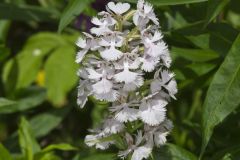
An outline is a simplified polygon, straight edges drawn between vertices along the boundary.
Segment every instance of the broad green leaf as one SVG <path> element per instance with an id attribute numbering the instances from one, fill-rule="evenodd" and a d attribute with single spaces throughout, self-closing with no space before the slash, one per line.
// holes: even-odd
<path id="1" fill-rule="evenodd" d="M 32 54 L 28 54 L 27 55 L 28 51 L 24 51 L 18 54 L 16 58 L 14 59 L 10 59 L 6 64 L 4 68 L 3 77 L 3 81 L 6 86 L 10 86 L 12 82 L 12 78 L 14 78 L 15 84 L 12 85 L 15 85 L 9 88 L 5 88 L 8 93 L 10 89 L 12 93 L 13 92 L 18 89 L 26 87 L 32 83 L 35 79 L 40 68 L 42 64 L 43 56 L 38 54 L 41 51 L 37 50 L 32 52 L 30 53 Z"/>
<path id="2" fill-rule="evenodd" d="M 40 22 L 45 21 L 50 21 L 50 22 L 57 18 L 59 15 L 59 13 L 55 11 L 56 10 L 42 8 L 35 6 L 20 5 L 16 5 L 8 3 L 0 3 L 0 19 L 18 20 L 23 21 L 36 21 Z"/>
<path id="3" fill-rule="evenodd" d="M 199 35 L 187 36 L 187 40 L 188 38 L 194 45 L 203 49 L 209 49 L 210 47 L 209 48 L 210 42 L 210 34 L 201 34 Z"/>
<path id="4" fill-rule="evenodd" d="M 12 160 L 12 158 L 10 154 L 6 148 L 0 143 L 0 160 Z"/>
<path id="5" fill-rule="evenodd" d="M 155 160 L 197 160 L 197 157 L 193 154 L 190 152 L 186 150 L 185 149 L 173 144 L 166 144 L 165 146 L 159 149 L 158 149 L 153 153 L 154 157 Z"/>
<path id="6" fill-rule="evenodd" d="M 0 47 L 0 62 L 3 62 L 10 54 L 10 50 L 8 48 L 1 46 Z M 0 32 L 0 34 L 1 34 L 1 33 Z M 0 41 L 0 43 L 1 43 L 1 42 Z"/>
<path id="7" fill-rule="evenodd" d="M 64 143 L 59 143 L 61 144 L 52 144 L 43 149 L 42 151 L 35 154 L 34 156 L 34 160 L 46 160 L 44 159 L 49 160 L 46 158 L 49 158 L 49 156 L 53 156 L 55 155 L 51 153 L 55 153 L 53 151 L 57 150 L 64 151 L 72 151 L 77 150 L 77 148 L 72 146 L 72 145 Z"/>
<path id="8" fill-rule="evenodd" d="M 215 52 L 211 50 L 203 49 L 196 49 L 180 48 L 174 47 L 171 50 L 171 54 L 172 52 L 173 56 L 177 56 L 181 57 L 190 61 L 197 62 L 204 62 L 216 59 L 220 56 Z"/>
<path id="9" fill-rule="evenodd" d="M 0 44 L 4 42 L 5 42 L 6 38 L 10 25 L 10 21 L 6 20 L 0 20 Z"/>
<path id="10" fill-rule="evenodd" d="M 5 98 L 0 97 L 0 108 L 4 107 L 11 105 L 17 104 L 15 103 L 17 102 L 10 100 L 9 100 Z M 0 110 L 1 110 L 2 109 L 0 109 Z"/>
<path id="11" fill-rule="evenodd" d="M 205 26 L 211 22 L 224 8 L 230 1 L 231 0 L 209 0 L 208 3 L 207 13 Z"/>
<path id="12" fill-rule="evenodd" d="M 41 137 L 46 135 L 60 124 L 60 123 L 65 117 L 69 110 L 64 108 L 62 109 L 55 109 L 51 111 L 45 113 L 39 114 L 35 116 L 30 120 L 30 124 L 33 132 L 36 138 L 37 137 Z"/>
<path id="13" fill-rule="evenodd" d="M 22 89 L 21 93 L 25 95 L 22 96 L 18 99 L 14 100 L 15 103 L 8 101 L 2 99 L 2 103 L 4 101 L 5 105 L 1 106 L 0 109 L 0 114 L 6 114 L 23 111 L 37 106 L 43 102 L 46 98 L 46 94 L 45 90 L 37 88 L 31 88 L 24 91 Z"/>
<path id="14" fill-rule="evenodd" d="M 34 160 L 34 154 L 40 151 L 41 149 L 38 143 L 35 139 L 30 127 L 29 123 L 28 122 L 25 118 L 22 117 L 20 121 L 20 124 L 18 132 L 19 136 L 19 142 L 21 149 L 22 152 L 25 157 L 26 160 Z"/>
<path id="15" fill-rule="evenodd" d="M 52 152 L 47 152 L 45 153 L 40 156 L 36 156 L 35 155 L 34 160 L 63 160 L 58 156 L 56 155 Z"/>
<path id="16" fill-rule="evenodd" d="M 80 158 L 77 160 L 111 160 L 116 159 L 116 155 L 112 154 L 104 153 L 106 154 L 98 154 L 90 155 L 85 158 Z"/>
<path id="17" fill-rule="evenodd" d="M 81 13 L 85 10 L 86 6 L 87 8 L 88 6 L 92 1 L 93 3 L 93 0 L 70 0 L 67 6 L 64 10 L 61 16 L 60 22 L 59 24 L 58 31 L 61 32 L 67 25 L 71 23 L 71 21 L 75 18 Z"/>
<path id="18" fill-rule="evenodd" d="M 27 51 L 26 54 L 31 54 L 35 51 L 36 53 L 36 49 L 41 55 L 46 55 L 57 47 L 67 44 L 63 36 L 65 35 L 61 35 L 51 32 L 41 32 L 39 33 L 34 35 L 29 38 L 24 46 L 24 49 L 22 49 Z M 73 40 L 72 42 L 74 42 Z"/>
<path id="19" fill-rule="evenodd" d="M 204 2 L 208 0 L 147 0 L 154 5 L 158 6 L 171 5 L 177 5 L 184 4 L 195 3 Z M 138 0 L 123 0 L 125 1 L 133 3 L 137 3 Z"/>
<path id="20" fill-rule="evenodd" d="M 77 148 L 72 146 L 72 145 L 66 143 L 62 143 L 60 144 L 53 144 L 48 146 L 41 151 L 44 152 L 49 152 L 55 150 L 68 151 L 77 150 Z"/>
<path id="21" fill-rule="evenodd" d="M 237 146 L 232 146 L 228 148 L 226 148 L 218 152 L 213 156 L 210 158 L 213 160 L 238 160 L 240 155 L 240 145 L 235 145 Z"/>
<path id="22" fill-rule="evenodd" d="M 216 64 L 208 63 L 194 63 L 186 66 L 188 67 L 186 68 L 190 68 L 192 70 L 199 76 L 203 75 L 209 72 L 214 69 L 217 65 Z"/>
<path id="23" fill-rule="evenodd" d="M 22 51 L 17 55 L 15 59 L 11 59 L 4 67 L 3 80 L 5 84 L 6 88 L 6 90 L 10 90 L 11 92 L 15 89 L 23 88 L 28 86 L 29 85 L 34 81 L 35 81 L 37 74 L 38 74 L 42 64 L 43 60 L 44 57 L 48 54 L 52 52 L 55 48 L 63 45 L 68 44 L 66 40 L 64 40 L 64 37 L 54 33 L 47 32 L 43 32 L 34 35 L 28 39 Z M 16 81 L 13 87 L 8 83 L 11 83 L 13 78 L 15 81 Z M 15 76 L 14 78 L 11 75 L 11 71 L 16 72 L 12 75 Z M 12 87 L 6 87 L 10 85 Z"/>
<path id="24" fill-rule="evenodd" d="M 240 85 L 239 80 L 240 82 L 240 53 L 239 55 L 240 47 L 240 34 L 236 39 L 224 61 L 221 65 L 219 69 L 214 76 L 207 93 L 205 101 L 204 100 L 202 119 L 202 128 L 203 126 L 202 135 L 202 155 L 208 143 L 213 132 L 214 127 L 220 123 L 231 113 L 237 108 L 240 103 L 240 99 L 239 97 L 240 93 L 239 91 Z"/>
<path id="25" fill-rule="evenodd" d="M 75 62 L 75 48 L 71 46 L 62 46 L 54 51 L 48 59 L 45 65 L 45 72 L 46 77 L 45 81 L 47 89 L 47 94 L 49 99 L 52 103 L 56 105 L 60 105 L 64 104 L 65 98 L 67 93 L 76 85 L 77 79 L 76 73 L 77 69 L 77 65 Z"/>

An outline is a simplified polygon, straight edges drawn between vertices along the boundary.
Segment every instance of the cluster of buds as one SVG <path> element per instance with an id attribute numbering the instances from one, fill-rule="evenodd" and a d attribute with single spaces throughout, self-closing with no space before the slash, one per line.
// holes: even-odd
<path id="1" fill-rule="evenodd" d="M 92 34 L 84 33 L 84 37 L 79 38 L 76 45 L 81 48 L 76 57 L 76 62 L 80 64 L 79 74 L 80 78 L 80 84 L 78 90 L 78 97 L 77 101 L 81 108 L 84 107 L 89 95 L 100 101 L 105 101 L 110 103 L 109 114 L 99 128 L 91 130 L 91 134 L 86 136 L 85 141 L 88 146 L 94 146 L 99 149 L 106 149 L 111 145 L 115 145 L 121 149 L 118 155 L 122 158 L 131 157 L 132 160 L 141 160 L 149 157 L 154 147 L 158 147 L 166 143 L 166 137 L 172 129 L 172 122 L 166 118 L 166 106 L 170 100 L 177 93 L 176 81 L 174 79 L 174 74 L 169 71 L 171 63 L 168 47 L 163 40 L 163 36 L 159 29 L 159 22 L 153 10 L 152 5 L 143 0 L 139 0 L 137 6 L 137 10 L 131 10 L 128 3 L 120 3 L 109 2 L 106 8 L 107 12 L 103 11 L 97 14 L 99 15 L 93 18 L 92 22 L 95 26 L 90 30 Z"/>

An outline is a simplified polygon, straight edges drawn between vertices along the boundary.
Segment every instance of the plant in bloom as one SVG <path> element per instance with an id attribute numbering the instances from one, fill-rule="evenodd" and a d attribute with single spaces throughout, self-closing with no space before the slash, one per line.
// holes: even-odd
<path id="1" fill-rule="evenodd" d="M 171 59 L 167 45 L 163 40 L 163 36 L 160 30 L 159 21 L 154 12 L 152 5 L 143 0 L 139 0 L 137 4 L 137 9 L 133 11 L 128 3 L 120 3 L 109 2 L 106 8 L 108 12 L 102 11 L 97 16 L 92 18 L 92 23 L 96 26 L 90 29 L 91 34 L 85 33 L 77 40 L 77 46 L 81 49 L 77 54 L 76 60 L 81 66 L 78 73 L 80 77 L 80 84 L 78 88 L 78 97 L 77 101 L 81 108 L 83 108 L 89 96 L 91 96 L 100 101 L 105 101 L 110 103 L 109 114 L 99 128 L 90 130 L 91 134 L 86 136 L 85 143 L 89 146 L 94 146 L 99 149 L 106 150 L 110 145 L 114 145 L 120 149 L 118 156 L 124 159 L 130 156 L 132 160 L 138 160 L 147 159 L 150 155 L 154 147 L 159 147 L 165 144 L 167 136 L 173 127 L 171 121 L 166 118 L 166 107 L 171 98 L 175 99 L 175 95 L 177 92 L 177 85 L 174 79 L 174 74 L 169 70 L 171 63 Z"/>

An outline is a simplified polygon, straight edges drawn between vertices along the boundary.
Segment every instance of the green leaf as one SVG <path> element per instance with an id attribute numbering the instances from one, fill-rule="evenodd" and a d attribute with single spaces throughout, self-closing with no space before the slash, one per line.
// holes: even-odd
<path id="1" fill-rule="evenodd" d="M 98 154 L 90 155 L 85 158 L 78 159 L 81 160 L 111 160 L 116 159 L 116 156 L 114 154 L 110 154 L 104 153 L 106 154 Z"/>
<path id="2" fill-rule="evenodd" d="M 61 32 L 67 25 L 71 23 L 71 21 L 81 13 L 83 12 L 86 7 L 88 7 L 88 5 L 92 2 L 94 1 L 92 0 L 70 0 L 69 4 L 67 6 L 64 10 L 62 15 L 61 16 L 60 22 L 59 24 L 58 31 Z"/>
<path id="3" fill-rule="evenodd" d="M 174 56 L 178 56 L 188 60 L 190 61 L 197 62 L 204 62 L 216 59 L 220 56 L 215 52 L 211 50 L 205 49 L 193 49 L 181 48 L 173 47 L 171 51 L 171 52 Z"/>
<path id="4" fill-rule="evenodd" d="M 9 100 L 5 98 L 0 97 L 0 108 L 5 107 L 11 105 L 16 104 L 16 102 L 11 100 Z"/>
<path id="5" fill-rule="evenodd" d="M 177 5 L 184 4 L 195 3 L 204 2 L 208 0 L 147 0 L 152 4 L 157 6 L 172 5 Z M 137 3 L 138 0 L 123 0 L 125 1 L 133 3 Z"/>
<path id="6" fill-rule="evenodd" d="M 228 148 L 222 149 L 224 150 L 219 151 L 212 157 L 210 158 L 213 160 L 238 160 L 240 155 L 240 145 L 235 145 L 237 146 L 232 146 Z"/>
<path id="7" fill-rule="evenodd" d="M 224 8 L 230 1 L 231 0 L 209 0 L 208 3 L 207 13 L 205 26 L 209 24 L 213 19 L 217 17 L 217 16 Z"/>
<path id="8" fill-rule="evenodd" d="M 21 149 L 22 152 L 25 157 L 26 160 L 34 160 L 34 154 L 40 151 L 41 149 L 39 145 L 35 139 L 30 127 L 29 123 L 28 122 L 25 118 L 22 117 L 20 121 L 20 124 L 18 132 L 19 136 L 19 142 Z"/>
<path id="9" fill-rule="evenodd" d="M 55 109 L 51 111 L 45 113 L 39 114 L 35 116 L 30 120 L 30 124 L 33 132 L 36 138 L 37 137 L 41 137 L 46 135 L 60 124 L 60 123 L 65 117 L 69 110 L 65 108 L 61 109 Z"/>
<path id="10" fill-rule="evenodd" d="M 0 62 L 3 62 L 10 54 L 10 50 L 8 48 L 0 46 Z M 1 34 L 1 33 L 0 32 L 0 34 Z"/>
<path id="11" fill-rule="evenodd" d="M 45 80 L 47 89 L 47 94 L 49 99 L 53 104 L 58 105 L 63 105 L 65 100 L 66 94 L 76 85 L 77 79 L 76 73 L 77 69 L 77 65 L 75 62 L 75 48 L 71 46 L 63 46 L 61 47 L 56 49 L 51 55 L 48 59 L 45 65 L 46 78 Z"/>
<path id="12" fill-rule="evenodd" d="M 23 51 L 17 55 L 16 59 L 12 59 L 6 63 L 5 68 L 4 66 L 3 79 L 4 83 L 8 86 L 8 83 L 11 83 L 11 80 L 8 80 L 14 77 L 11 77 L 11 71 L 14 71 L 16 73 L 12 75 L 15 76 L 15 81 L 14 88 L 5 89 L 9 92 L 10 89 L 12 93 L 15 90 L 20 89 L 26 87 L 32 83 L 35 79 L 40 68 L 42 64 L 43 56 L 41 55 L 37 55 L 36 56 L 35 51 L 30 54 L 27 54 L 30 52 L 26 51 Z M 39 52 L 37 49 L 36 52 Z"/>
<path id="13" fill-rule="evenodd" d="M 41 32 L 39 33 L 34 35 L 29 38 L 26 43 L 23 50 L 28 51 L 25 53 L 29 55 L 31 54 L 35 51 L 37 50 L 39 51 L 41 55 L 46 55 L 57 47 L 67 44 L 65 40 L 62 37 L 66 35 L 61 35 L 51 32 Z"/>
<path id="14" fill-rule="evenodd" d="M 166 144 L 165 146 L 155 151 L 153 155 L 154 155 L 154 159 L 157 160 L 197 160 L 197 157 L 195 155 L 190 152 L 186 150 L 185 149 L 173 144 Z"/>
<path id="15" fill-rule="evenodd" d="M 203 75 L 209 72 L 214 69 L 217 65 L 216 64 L 206 63 L 194 63 L 186 66 L 188 67 L 186 68 L 190 68 L 192 70 L 199 76 Z"/>
<path id="16" fill-rule="evenodd" d="M 12 158 L 10 154 L 6 148 L 0 143 L 0 160 L 12 160 Z"/>
<path id="17" fill-rule="evenodd" d="M 187 36 L 187 40 L 188 38 L 192 43 L 198 47 L 202 48 L 203 49 L 209 49 L 210 39 L 210 34 L 199 34 L 201 35 Z"/>
<path id="18" fill-rule="evenodd" d="M 203 130 L 202 131 L 202 152 L 202 155 L 208 143 L 213 132 L 214 127 L 224 120 L 225 118 L 237 108 L 240 103 L 240 97 L 239 99 L 240 91 L 239 92 L 240 84 L 240 55 L 239 53 L 240 49 L 240 34 L 236 39 L 231 48 L 227 56 L 217 72 L 216 72 L 208 90 L 206 98 L 204 102 L 203 108 L 202 123 Z"/>
<path id="19" fill-rule="evenodd" d="M 54 10 L 50 9 L 41 8 L 36 6 L 18 5 L 16 5 L 8 3 L 0 3 L 0 19 L 21 20 L 19 21 L 38 21 L 36 22 L 48 21 L 50 22 L 57 18 L 59 15 L 59 13 Z"/>
<path id="20" fill-rule="evenodd" d="M 0 103 L 6 104 L 1 106 L 0 107 L 0 114 L 7 114 L 22 111 L 35 107 L 42 103 L 46 98 L 46 94 L 45 90 L 37 88 L 30 88 L 26 90 L 25 91 L 21 90 L 22 93 L 20 93 L 24 95 L 19 98 L 19 99 L 14 101 L 14 102 L 10 100 L 10 101 L 5 99 L 1 99 Z"/>
<path id="21" fill-rule="evenodd" d="M 62 160 L 60 157 L 51 152 L 46 152 L 48 153 L 45 153 L 42 155 L 38 157 L 36 156 L 35 155 L 34 160 Z"/>
<path id="22" fill-rule="evenodd" d="M 77 150 L 77 148 L 72 146 L 72 145 L 66 143 L 62 143 L 60 144 L 53 144 L 48 146 L 41 151 L 44 152 L 49 152 L 55 150 L 68 151 Z"/>
<path id="23" fill-rule="evenodd" d="M 6 38 L 10 25 L 10 21 L 6 20 L 0 20 L 0 44 L 5 42 Z"/>
<path id="24" fill-rule="evenodd" d="M 51 156 L 49 155 L 53 156 L 55 155 L 51 153 L 53 153 L 52 151 L 56 150 L 65 151 L 72 151 L 77 150 L 77 148 L 72 146 L 72 145 L 64 143 L 59 143 L 61 144 L 53 144 L 48 146 L 41 151 L 34 155 L 34 160 L 46 160 L 44 159 L 48 160 L 47 157 Z"/>

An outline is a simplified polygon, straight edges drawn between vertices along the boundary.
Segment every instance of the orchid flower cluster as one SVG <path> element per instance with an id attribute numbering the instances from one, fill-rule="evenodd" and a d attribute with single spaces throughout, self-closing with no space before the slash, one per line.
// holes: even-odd
<path id="1" fill-rule="evenodd" d="M 85 105 L 89 96 L 94 97 L 96 100 L 109 102 L 111 105 L 109 108 L 109 114 L 100 127 L 96 129 L 90 130 L 91 134 L 86 136 L 85 143 L 89 146 L 94 146 L 99 149 L 107 149 L 111 145 L 115 145 L 121 150 L 118 155 L 123 159 L 129 157 L 133 160 L 141 160 L 149 157 L 154 147 L 160 147 L 166 143 L 166 138 L 172 128 L 172 122 L 166 118 L 166 106 L 172 97 L 174 99 L 177 92 L 177 86 L 174 78 L 174 74 L 169 71 L 171 63 L 168 47 L 163 40 L 163 36 L 159 29 L 159 21 L 154 12 L 152 5 L 143 0 L 139 0 L 137 4 L 137 10 L 131 10 L 128 3 L 120 3 L 109 2 L 106 8 L 107 12 L 103 11 L 97 14 L 99 15 L 93 18 L 92 23 L 96 26 L 91 29 L 91 34 L 83 33 L 85 35 L 77 40 L 77 45 L 80 49 L 76 58 L 76 62 L 80 64 L 80 68 L 78 74 L 81 80 L 78 89 L 78 97 L 77 101 L 82 109 Z"/>

